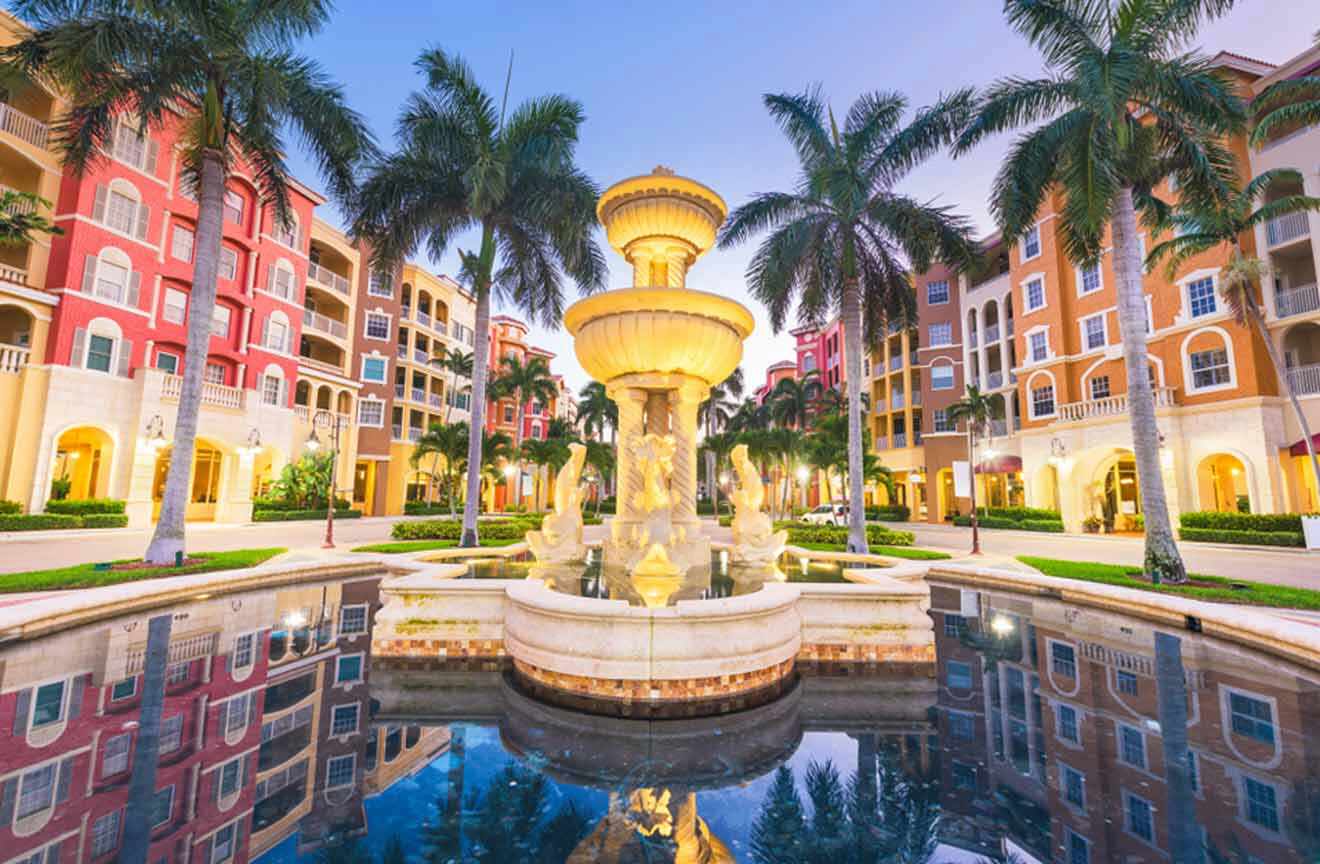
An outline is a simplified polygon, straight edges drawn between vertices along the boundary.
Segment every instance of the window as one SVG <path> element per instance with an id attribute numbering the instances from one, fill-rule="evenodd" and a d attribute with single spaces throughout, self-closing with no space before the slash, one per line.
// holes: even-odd
<path id="1" fill-rule="evenodd" d="M 1245 799 L 1245 816 L 1249 822 L 1272 831 L 1279 831 L 1279 818 L 1276 792 L 1273 786 L 1248 777 L 1243 777 L 1243 791 Z"/>
<path id="2" fill-rule="evenodd" d="M 191 670 L 191 661 L 181 661 L 167 666 L 165 682 L 167 686 L 174 686 L 185 682 L 189 679 Z"/>
<path id="3" fill-rule="evenodd" d="M 355 754 L 350 754 L 345 756 L 333 757 L 327 761 L 327 772 L 326 789 L 334 789 L 350 786 L 354 783 L 355 767 Z"/>
<path id="4" fill-rule="evenodd" d="M 161 351 L 156 354 L 155 367 L 164 371 L 172 375 L 178 374 L 178 370 L 179 356 Z"/>
<path id="5" fill-rule="evenodd" d="M 1083 319 L 1082 327 L 1085 350 L 1096 350 L 1102 348 L 1107 344 L 1106 319 L 1104 313 Z"/>
<path id="6" fill-rule="evenodd" d="M 232 796 L 240 790 L 242 770 L 242 762 L 244 757 L 238 757 L 226 763 L 219 769 L 220 775 L 218 790 L 218 797 L 222 799 Z"/>
<path id="7" fill-rule="evenodd" d="M 162 318 L 168 322 L 178 324 L 185 323 L 188 295 L 177 289 L 167 287 L 162 310 Z"/>
<path id="8" fill-rule="evenodd" d="M 1023 261 L 1031 260 L 1037 257 L 1041 254 L 1041 246 L 1040 227 L 1038 225 L 1033 227 L 1022 237 L 1021 248 L 1021 257 Z"/>
<path id="9" fill-rule="evenodd" d="M 125 303 L 129 295 L 130 271 L 127 267 L 113 263 L 103 258 L 98 263 L 96 270 L 96 279 L 94 285 L 94 292 L 96 296 L 116 303 Z"/>
<path id="10" fill-rule="evenodd" d="M 220 864 L 231 859 L 234 854 L 235 825 L 231 823 L 216 831 L 212 839 L 211 864 Z"/>
<path id="11" fill-rule="evenodd" d="M 1045 306 L 1045 299 L 1044 282 L 1042 278 L 1038 277 L 1026 283 L 1024 288 L 1025 300 L 1025 307 L 1027 312 L 1037 311 Z"/>
<path id="12" fill-rule="evenodd" d="M 960 629 L 966 627 L 966 620 L 960 615 L 945 613 L 943 617 L 943 627 L 945 636 L 955 638 L 959 635 Z"/>
<path id="13" fill-rule="evenodd" d="M 156 792 L 151 803 L 150 818 L 149 824 L 153 829 L 162 826 L 170 821 L 173 808 L 175 787 L 171 785 Z"/>
<path id="14" fill-rule="evenodd" d="M 114 340 L 108 337 L 93 334 L 89 339 L 87 353 L 86 368 L 104 372 L 110 372 L 114 348 Z"/>
<path id="15" fill-rule="evenodd" d="M 387 359 L 380 357 L 364 357 L 362 367 L 362 379 L 364 382 L 385 383 L 387 372 Z"/>
<path id="16" fill-rule="evenodd" d="M 390 316 L 382 313 L 368 312 L 366 316 L 365 327 L 365 334 L 367 338 L 382 340 L 388 340 L 390 328 Z"/>
<path id="17" fill-rule="evenodd" d="M 1054 386 L 1051 384 L 1032 389 L 1032 400 L 1031 404 L 1033 417 L 1043 417 L 1052 416 L 1055 412 Z"/>
<path id="18" fill-rule="evenodd" d="M 57 766 L 55 762 L 28 772 L 22 775 L 16 813 L 16 818 L 21 819 L 49 808 L 54 802 L 55 783 Z"/>
<path id="19" fill-rule="evenodd" d="M 1207 277 L 1190 282 L 1187 287 L 1189 313 L 1192 318 L 1213 314 L 1217 311 L 1217 304 L 1214 277 Z"/>
<path id="20" fill-rule="evenodd" d="M 159 750 L 162 754 L 174 752 L 181 745 L 184 715 L 180 713 L 164 719 L 161 725 Z"/>
<path id="21" fill-rule="evenodd" d="M 225 735 L 242 730 L 248 723 L 252 698 L 250 693 L 227 700 L 221 710 L 221 727 Z"/>
<path id="22" fill-rule="evenodd" d="M 136 199 L 125 193 L 115 189 L 110 189 L 106 200 L 105 223 L 111 229 L 127 235 L 134 235 L 138 214 L 138 203 Z"/>
<path id="23" fill-rule="evenodd" d="M 256 634 L 248 633 L 236 637 L 232 654 L 232 668 L 237 669 L 244 669 L 253 665 L 255 658 L 255 650 Z"/>
<path id="24" fill-rule="evenodd" d="M 1130 672 L 1119 669 L 1116 673 L 1116 685 L 1119 692 L 1128 695 L 1136 696 L 1138 692 L 1138 683 L 1136 675 Z"/>
<path id="25" fill-rule="evenodd" d="M 282 401 L 283 387 L 283 379 L 279 376 L 268 374 L 262 375 L 262 403 L 269 405 L 280 405 Z"/>
<path id="26" fill-rule="evenodd" d="M 392 298 L 394 294 L 392 280 L 388 274 L 377 272 L 373 272 L 370 278 L 368 288 L 368 294 L 372 296 L 388 298 Z"/>
<path id="27" fill-rule="evenodd" d="M 93 831 L 91 855 L 95 858 L 107 855 L 117 847 L 118 843 L 120 827 L 120 811 L 116 810 L 97 819 L 93 827 Z"/>
<path id="28" fill-rule="evenodd" d="M 1096 400 L 1106 398 L 1111 395 L 1110 380 L 1108 376 L 1097 376 L 1089 380 L 1089 391 L 1091 400 Z"/>
<path id="29" fill-rule="evenodd" d="M 1149 801 L 1124 792 L 1124 826 L 1128 832 L 1148 842 L 1154 842 L 1154 833 L 1153 810 Z"/>
<path id="30" fill-rule="evenodd" d="M 34 729 L 57 722 L 62 718 L 65 682 L 59 681 L 40 686 L 36 690 L 31 724 Z"/>
<path id="31" fill-rule="evenodd" d="M 513 423 L 515 418 L 515 408 L 511 405 L 504 405 L 504 423 Z"/>
<path id="32" fill-rule="evenodd" d="M 219 278 L 230 281 L 236 280 L 238 267 L 238 255 L 235 250 L 227 247 L 222 247 L 219 260 Z"/>
<path id="33" fill-rule="evenodd" d="M 940 323 L 928 325 L 928 347 L 935 347 L 946 346 L 952 344 L 952 325 L 949 321 Z"/>
<path id="34" fill-rule="evenodd" d="M 367 621 L 368 605 L 358 605 L 346 606 L 341 609 L 339 630 L 341 636 L 361 634 L 367 632 Z"/>
<path id="35" fill-rule="evenodd" d="M 1200 389 L 1231 384 L 1231 371 L 1229 366 L 1227 352 L 1221 348 L 1190 353 L 1190 363 L 1192 371 L 1194 389 Z"/>
<path id="36" fill-rule="evenodd" d="M 341 656 L 337 658 L 335 683 L 348 683 L 361 681 L 363 677 L 363 654 Z"/>
<path id="37" fill-rule="evenodd" d="M 1052 668 L 1055 674 L 1070 678 L 1076 678 L 1076 657 L 1075 650 L 1072 646 L 1059 643 L 1051 643 L 1051 656 Z"/>
<path id="38" fill-rule="evenodd" d="M 1234 734 L 1242 735 L 1269 744 L 1274 744 L 1274 729 L 1271 706 L 1267 702 L 1238 693 L 1231 693 L 1230 698 L 1230 712 L 1231 728 Z"/>
<path id="39" fill-rule="evenodd" d="M 1076 709 L 1067 705 L 1059 705 L 1057 714 L 1058 720 L 1058 738 L 1075 743 L 1079 743 L 1078 715 Z"/>
<path id="40" fill-rule="evenodd" d="M 288 351 L 289 326 L 283 318 L 272 315 L 267 321 L 265 347 L 275 351 L 284 352 Z"/>
<path id="41" fill-rule="evenodd" d="M 286 267 L 274 266 L 269 270 L 269 286 L 268 291 L 273 295 L 291 301 L 294 295 L 293 283 L 294 279 L 292 271 Z"/>
<path id="42" fill-rule="evenodd" d="M 364 426 L 379 427 L 383 426 L 383 411 L 384 403 L 378 400 L 364 399 L 358 402 L 358 423 Z"/>
<path id="43" fill-rule="evenodd" d="M 1076 807 L 1085 808 L 1085 778 L 1081 773 L 1066 765 L 1061 765 L 1061 784 L 1065 800 Z"/>
<path id="44" fill-rule="evenodd" d="M 223 203 L 224 217 L 226 221 L 241 225 L 244 217 L 245 202 L 242 195 L 232 190 L 226 190 Z"/>
<path id="45" fill-rule="evenodd" d="M 331 735 L 340 735 L 356 733 L 358 729 L 359 706 L 355 703 L 349 705 L 335 706 L 332 711 Z"/>
<path id="46" fill-rule="evenodd" d="M 947 303 L 950 297 L 949 284 L 947 280 L 941 280 L 928 283 L 926 287 L 927 289 L 927 303 L 930 305 L 939 305 Z"/>
<path id="47" fill-rule="evenodd" d="M 972 672 L 970 664 L 959 661 L 949 661 L 946 665 L 946 685 L 952 689 L 970 689 L 972 685 Z"/>
<path id="48" fill-rule="evenodd" d="M 954 370 L 952 364 L 943 363 L 930 366 L 931 386 L 931 390 L 944 390 L 953 389 L 954 385 Z"/>
<path id="49" fill-rule="evenodd" d="M 204 380 L 209 383 L 224 385 L 227 377 L 227 371 L 225 365 L 220 363 L 208 362 L 204 371 Z"/>
<path id="50" fill-rule="evenodd" d="M 956 712 L 949 712 L 949 724 L 950 736 L 956 740 L 972 740 L 974 736 L 974 720 L 972 715 Z"/>
<path id="51" fill-rule="evenodd" d="M 953 785 L 955 789 L 963 789 L 972 790 L 976 788 L 976 770 L 975 766 L 954 762 L 952 766 L 952 773 Z"/>
<path id="52" fill-rule="evenodd" d="M 232 314 L 231 310 L 227 307 L 220 305 L 216 305 L 213 309 L 211 332 L 213 336 L 223 339 L 228 338 L 230 333 Z"/>
<path id="53" fill-rule="evenodd" d="M 1090 864 L 1091 860 L 1089 840 L 1069 829 L 1067 829 L 1067 864 Z"/>
<path id="54" fill-rule="evenodd" d="M 1200 792 L 1199 767 L 1196 751 L 1188 750 L 1188 776 L 1191 789 L 1195 792 Z"/>
<path id="55" fill-rule="evenodd" d="M 1048 332 L 1043 330 L 1031 333 L 1028 337 L 1029 349 L 1029 353 L 1031 361 L 1037 363 L 1047 360 L 1049 355 L 1048 340 Z"/>
<path id="56" fill-rule="evenodd" d="M 1134 767 L 1145 768 L 1147 764 L 1146 758 L 1145 735 L 1136 729 L 1128 726 L 1119 726 L 1120 757 L 1123 762 Z"/>
<path id="57" fill-rule="evenodd" d="M 297 222 L 291 217 L 288 225 L 281 224 L 277 217 L 273 228 L 275 240 L 284 245 L 291 248 L 297 248 L 299 245 L 299 231 Z"/>
<path id="58" fill-rule="evenodd" d="M 130 677 L 114 683 L 111 690 L 111 701 L 118 701 L 132 698 L 136 693 L 136 677 Z"/>
<path id="59" fill-rule="evenodd" d="M 193 254 L 195 235 L 193 231 L 181 225 L 176 225 L 173 231 L 171 249 L 172 258 L 185 262 L 191 262 Z"/>
<path id="60" fill-rule="evenodd" d="M 948 409 L 943 408 L 939 409 L 934 409 L 933 414 L 934 432 L 951 432 L 956 431 L 956 423 L 950 419 Z"/>
<path id="61" fill-rule="evenodd" d="M 126 163 L 140 170 L 144 170 L 148 148 L 148 140 L 146 135 L 136 126 L 127 122 L 122 121 L 116 124 L 113 137 L 113 154 L 116 159 Z"/>
<path id="62" fill-rule="evenodd" d="M 1102 273 L 1100 264 L 1096 262 L 1079 268 L 1079 289 L 1081 294 L 1089 294 L 1098 291 L 1102 288 Z"/>

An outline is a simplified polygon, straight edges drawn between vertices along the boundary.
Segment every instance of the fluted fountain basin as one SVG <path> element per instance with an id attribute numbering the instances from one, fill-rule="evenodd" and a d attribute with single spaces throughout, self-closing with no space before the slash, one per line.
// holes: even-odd
<path id="1" fill-rule="evenodd" d="M 595 380 L 608 383 L 625 375 L 643 373 L 681 373 L 714 384 L 724 380 L 738 366 L 743 352 L 742 343 L 754 329 L 754 317 L 744 306 L 723 296 L 687 289 L 655 288 L 629 288 L 600 293 L 577 302 L 565 312 L 565 328 L 574 337 L 576 354 L 585 371 Z"/>

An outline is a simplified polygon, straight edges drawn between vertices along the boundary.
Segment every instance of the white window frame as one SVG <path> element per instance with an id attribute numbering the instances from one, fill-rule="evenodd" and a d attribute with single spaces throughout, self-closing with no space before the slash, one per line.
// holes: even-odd
<path id="1" fill-rule="evenodd" d="M 370 354 L 361 354 L 359 379 L 365 383 L 371 383 L 384 384 L 388 382 L 389 372 L 389 357 L 379 352 L 373 352 Z M 383 365 L 381 377 L 379 379 L 373 378 L 367 378 L 365 372 L 366 365 L 369 360 L 374 361 L 379 360 Z"/>
<path id="2" fill-rule="evenodd" d="M 183 224 L 174 224 L 172 233 L 170 254 L 173 259 L 187 263 L 192 263 L 195 245 L 195 232 Z M 186 254 L 180 254 L 180 240 L 186 236 Z"/>
<path id="3" fill-rule="evenodd" d="M 927 305 L 933 306 L 940 305 L 946 305 L 950 302 L 951 296 L 951 291 L 948 279 L 934 280 L 926 284 L 926 295 Z M 943 285 L 943 299 L 932 299 L 932 287 Z"/>
<path id="4" fill-rule="evenodd" d="M 1101 312 L 1080 318 L 1078 322 L 1081 340 L 1082 353 L 1085 354 L 1104 350 L 1109 345 L 1108 318 L 1107 312 Z M 1102 341 L 1099 346 L 1092 346 L 1089 341 L 1090 335 L 1087 324 L 1098 319 L 1100 321 L 1101 337 Z"/>
<path id="5" fill-rule="evenodd" d="M 242 226 L 247 214 L 247 199 L 243 194 L 235 190 L 226 188 L 222 200 L 223 222 Z M 238 219 L 230 219 L 231 209 L 238 209 Z"/>
<path id="6" fill-rule="evenodd" d="M 1025 232 L 1019 243 L 1019 256 L 1022 263 L 1034 260 L 1040 257 L 1043 252 L 1043 240 L 1040 223 L 1036 223 L 1029 231 Z M 1035 238 L 1036 250 L 1034 254 L 1028 254 L 1028 244 L 1029 240 L 1033 235 Z"/>
<path id="7" fill-rule="evenodd" d="M 130 766 L 130 756 L 132 749 L 132 735 L 129 731 L 108 737 L 104 742 L 101 755 L 101 777 L 108 777 L 118 776 L 128 770 Z"/>
<path id="8" fill-rule="evenodd" d="M 233 281 L 237 279 L 238 273 L 238 251 L 228 246 L 222 246 L 219 254 L 218 271 L 218 277 L 227 281 Z"/>
<path id="9" fill-rule="evenodd" d="M 373 272 L 369 275 L 367 291 L 368 296 L 392 299 L 395 295 L 392 275 Z M 378 287 L 383 280 L 386 287 L 383 289 Z"/>
<path id="10" fill-rule="evenodd" d="M 334 679 L 332 683 L 336 685 L 346 685 L 362 683 L 365 679 L 365 654 L 361 652 L 349 654 L 342 654 L 336 657 L 335 672 Z M 344 661 L 355 658 L 359 661 L 359 672 L 357 678 L 346 680 L 341 679 L 340 674 L 341 667 Z"/>
<path id="11" fill-rule="evenodd" d="M 189 302 L 189 294 L 175 287 L 166 286 L 162 300 L 161 313 L 161 319 L 166 322 L 181 325 L 186 321 Z M 177 312 L 177 318 L 172 316 L 172 310 Z M 172 306 L 171 300 L 176 301 Z M 181 299 L 181 306 L 178 304 Z"/>
<path id="12" fill-rule="evenodd" d="M 1050 342 L 1048 325 L 1039 325 L 1027 331 L 1024 335 L 1028 364 L 1033 365 L 1050 362 L 1054 356 Z M 1041 336 L 1044 341 L 1044 355 L 1038 359 L 1035 355 L 1033 339 L 1037 336 Z"/>
<path id="13" fill-rule="evenodd" d="M 1126 834 L 1144 843 L 1155 846 L 1158 836 L 1157 812 L 1153 802 L 1126 789 L 1121 789 L 1121 830 Z M 1128 803 L 1132 800 L 1141 801 L 1148 807 L 1151 835 L 1148 839 L 1130 830 L 1130 822 L 1129 817 L 1131 809 Z"/>
<path id="14" fill-rule="evenodd" d="M 390 341 L 393 330 L 393 316 L 378 307 L 376 309 L 367 311 L 364 316 L 363 339 L 386 342 Z M 381 318 L 385 320 L 385 333 L 381 336 L 371 335 L 371 325 L 374 319 L 378 324 Z M 408 349 L 411 351 L 411 344 Z"/>
<path id="15" fill-rule="evenodd" d="M 342 606 L 340 610 L 339 625 L 339 636 L 351 636 L 364 634 L 368 632 L 370 604 L 365 603 L 360 604 L 350 604 Z M 344 613 L 350 611 L 356 612 L 361 609 L 363 616 L 362 621 L 362 625 L 360 629 L 348 629 L 344 623 Z"/>
<path id="16" fill-rule="evenodd" d="M 218 384 L 224 386 L 228 376 L 228 368 L 226 364 L 208 361 L 204 367 L 203 376 L 203 381 L 209 383 Z M 211 370 L 219 370 L 219 376 L 215 375 Z"/>
<path id="17" fill-rule="evenodd" d="M 1060 797 L 1067 806 L 1085 811 L 1087 802 L 1086 774 L 1061 761 L 1060 760 L 1059 770 Z M 1070 774 L 1080 778 L 1081 792 L 1081 802 L 1074 802 L 1068 798 L 1068 779 Z"/>
<path id="18" fill-rule="evenodd" d="M 241 792 L 243 785 L 243 761 L 247 756 L 238 756 L 223 763 L 215 769 L 220 773 L 216 787 L 218 799 L 222 800 L 229 798 Z M 228 770 L 230 766 L 234 766 L 234 775 L 233 788 L 226 793 L 226 781 L 224 772 Z"/>
<path id="19" fill-rule="evenodd" d="M 1286 797 L 1280 790 L 1280 785 L 1256 776 L 1241 774 L 1239 778 L 1238 788 L 1239 816 L 1244 823 L 1270 836 L 1280 836 L 1284 824 L 1284 808 Z M 1248 782 L 1271 790 L 1274 798 L 1274 826 L 1265 825 L 1250 818 L 1250 801 L 1248 789 Z"/>
<path id="20" fill-rule="evenodd" d="M 361 705 L 357 702 L 351 702 L 332 706 L 331 712 L 330 735 L 334 737 L 355 734 L 359 731 L 361 718 Z M 340 713 L 352 710 L 352 728 L 336 732 Z"/>
<path id="21" fill-rule="evenodd" d="M 139 217 L 139 209 L 143 203 L 142 195 L 133 184 L 121 178 L 116 178 L 106 188 L 104 203 L 104 221 L 100 223 L 106 230 L 123 237 L 137 241 L 136 228 Z M 130 223 L 126 231 L 112 221 L 112 205 L 116 195 L 131 204 L 132 208 Z"/>
<path id="22" fill-rule="evenodd" d="M 364 396 L 359 399 L 358 406 L 357 425 L 370 428 L 383 428 L 384 412 L 385 401 L 369 396 Z M 370 422 L 363 417 L 363 408 L 367 405 L 379 406 L 379 416 L 376 422 Z"/>
<path id="23" fill-rule="evenodd" d="M 137 679 L 135 675 L 112 683 L 110 693 L 110 699 L 112 702 L 117 701 L 125 701 L 134 698 L 137 694 Z M 116 695 L 115 691 L 118 689 L 119 685 L 126 682 L 130 683 L 130 689 L 127 695 Z"/>
<path id="24" fill-rule="evenodd" d="M 1110 376 L 1106 374 L 1102 375 L 1093 376 L 1087 379 L 1087 393 L 1088 397 L 1091 401 L 1095 401 L 1099 399 L 1109 398 L 1112 394 L 1112 390 L 1110 384 Z M 1100 395 L 1095 394 L 1095 383 L 1104 380 L 1106 393 Z"/>
<path id="25" fill-rule="evenodd" d="M 954 344 L 952 322 L 937 322 L 927 326 L 928 339 L 928 343 L 926 347 L 932 348 L 947 347 Z"/>
<path id="26" fill-rule="evenodd" d="M 1081 724 L 1082 713 L 1073 705 L 1060 702 L 1055 705 L 1055 738 L 1070 745 L 1081 746 L 1082 730 Z M 1073 729 L 1076 734 L 1076 738 L 1070 738 L 1063 734 L 1063 724 L 1062 719 L 1064 710 L 1070 711 L 1072 718 Z"/>
<path id="27" fill-rule="evenodd" d="M 267 324 L 263 332 L 264 339 L 261 347 L 267 350 L 282 354 L 290 353 L 293 331 L 292 324 L 288 317 L 278 310 L 270 312 L 267 320 Z M 284 328 L 283 338 L 277 341 L 277 344 L 272 344 L 272 326 L 276 324 Z"/>
<path id="28" fill-rule="evenodd" d="M 1128 723 L 1116 722 L 1115 727 L 1116 742 L 1115 753 L 1119 763 L 1145 771 L 1149 769 L 1150 760 L 1149 745 L 1144 732 L 1139 728 Z M 1136 734 L 1141 743 L 1141 750 L 1142 762 L 1138 763 L 1128 760 L 1125 753 L 1125 739 L 1128 733 Z"/>
<path id="29" fill-rule="evenodd" d="M 1052 374 L 1044 373 L 1039 376 L 1048 380 L 1048 385 L 1036 386 L 1032 383 L 1036 380 L 1036 376 L 1032 376 L 1027 383 L 1026 388 L 1028 415 L 1031 420 L 1057 417 L 1059 402 L 1059 394 L 1057 382 Z M 1052 391 L 1053 410 L 1049 413 L 1036 414 L 1035 389 L 1040 389 L 1044 386 L 1049 386 Z"/>
<path id="30" fill-rule="evenodd" d="M 229 307 L 217 302 L 213 307 L 211 330 L 211 336 L 222 339 L 228 339 L 232 330 L 232 311 Z M 222 323 L 222 329 L 217 329 Z"/>
<path id="31" fill-rule="evenodd" d="M 153 364 L 155 368 L 164 370 L 168 374 L 177 375 L 180 367 L 181 359 L 180 355 L 172 351 L 157 349 L 155 358 Z M 159 364 L 162 357 L 169 357 L 173 362 L 173 367 L 167 370 Z"/>
<path id="32" fill-rule="evenodd" d="M 123 818 L 122 809 L 116 809 L 98 817 L 92 824 L 88 844 L 89 853 L 93 859 L 105 856 L 119 847 L 121 834 L 123 826 Z M 99 849 L 98 842 L 101 838 L 100 825 L 113 818 L 113 829 L 109 847 Z"/>
<path id="33" fill-rule="evenodd" d="M 356 753 L 351 753 L 345 755 L 329 757 L 326 763 L 326 791 L 330 790 L 350 787 L 354 784 L 356 777 Z M 331 780 L 337 767 L 342 766 L 346 761 L 349 765 L 348 773 L 349 777 L 347 782 L 336 783 L 332 785 Z"/>
<path id="34" fill-rule="evenodd" d="M 235 823 L 230 823 L 217 829 L 212 836 L 209 858 L 210 864 L 222 864 L 233 859 L 235 855 L 235 836 L 236 828 Z M 227 836 L 224 847 L 227 851 L 221 856 L 220 852 L 221 846 L 219 839 L 222 834 Z"/>
<path id="35" fill-rule="evenodd" d="M 954 364 L 950 362 L 932 362 L 929 368 L 931 385 L 930 383 L 930 389 L 934 391 L 953 390 L 956 386 L 956 372 L 954 368 Z M 936 369 L 942 370 L 947 369 L 949 376 L 947 385 L 942 386 L 937 382 L 936 375 Z"/>
<path id="36" fill-rule="evenodd" d="M 1089 291 L 1085 290 L 1085 275 L 1088 265 L 1078 265 L 1074 266 L 1077 292 L 1078 297 L 1089 296 L 1100 293 L 1104 290 L 1105 284 L 1103 269 L 1103 257 L 1093 263 L 1097 277 L 1096 287 Z"/>
<path id="37" fill-rule="evenodd" d="M 1037 312 L 1048 307 L 1048 301 L 1045 278 L 1043 274 L 1034 274 L 1023 279 L 1020 285 L 1022 297 L 1023 316 Z M 1033 307 L 1030 303 L 1030 292 L 1031 286 L 1040 284 L 1041 304 Z"/>
<path id="38" fill-rule="evenodd" d="M 258 633 L 254 631 L 236 635 L 231 653 L 231 667 L 236 670 L 249 668 L 256 664 L 258 643 L 257 639 Z M 239 661 L 242 652 L 246 652 L 247 658 L 246 662 Z M 247 647 L 241 647 L 245 642 Z"/>
<path id="39" fill-rule="evenodd" d="M 40 766 L 24 770 L 18 776 L 19 781 L 16 796 L 14 814 L 15 821 L 27 819 L 35 815 L 49 810 L 55 806 L 59 780 L 59 762 L 52 761 Z M 22 805 L 25 793 L 30 795 L 32 790 L 29 786 L 30 778 L 39 773 L 45 774 L 49 773 L 49 783 L 44 786 L 43 793 L 44 797 L 41 801 L 42 806 L 25 812 Z"/>
<path id="40" fill-rule="evenodd" d="M 154 791 L 151 806 L 154 810 L 156 796 L 165 791 L 169 791 L 169 803 L 165 810 L 164 818 L 148 827 L 153 830 L 169 823 L 173 816 L 176 793 L 176 788 L 173 783 L 168 786 Z"/>
<path id="41" fill-rule="evenodd" d="M 1189 333 L 1183 340 L 1180 351 L 1183 370 L 1185 389 L 1188 394 L 1202 394 L 1235 389 L 1238 385 L 1236 370 L 1236 360 L 1232 338 L 1226 330 L 1218 326 L 1207 326 Z M 1228 381 L 1201 387 L 1196 386 L 1192 360 L 1193 353 L 1224 350 L 1228 369 Z M 1206 333 L 1217 335 L 1222 345 L 1191 352 L 1189 347 L 1194 339 Z"/>

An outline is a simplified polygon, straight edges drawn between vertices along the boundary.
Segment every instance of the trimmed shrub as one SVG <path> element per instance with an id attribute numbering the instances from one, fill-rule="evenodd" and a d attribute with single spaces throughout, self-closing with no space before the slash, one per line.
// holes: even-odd
<path id="1" fill-rule="evenodd" d="M 6 515 L 0 517 L 0 531 L 64 530 L 82 528 L 83 521 L 82 517 L 66 514 L 46 514 Z"/>
<path id="2" fill-rule="evenodd" d="M 391 532 L 392 538 L 396 540 L 460 540 L 462 535 L 462 520 L 435 519 L 394 523 Z M 479 536 L 489 539 L 500 539 L 521 540 L 528 530 L 532 530 L 526 522 L 514 520 L 483 521 L 478 524 Z"/>
<path id="3" fill-rule="evenodd" d="M 848 528 L 840 526 L 818 525 L 800 522 L 776 522 L 775 530 L 788 529 L 788 542 L 798 544 L 804 543 L 846 545 L 848 537 Z M 877 525 L 867 526 L 867 540 L 869 544 L 897 546 L 911 546 L 916 541 L 913 532 L 889 530 Z"/>
<path id="4" fill-rule="evenodd" d="M 90 529 L 109 528 L 122 528 L 128 526 L 128 518 L 126 514 L 120 513 L 93 513 L 82 517 L 82 527 Z"/>
<path id="5" fill-rule="evenodd" d="M 447 504 L 431 504 L 429 505 L 422 501 L 407 501 L 404 506 L 404 515 L 439 515 L 450 516 L 450 510 Z M 461 511 L 461 508 L 455 508 Z"/>
<path id="6" fill-rule="evenodd" d="M 1287 547 L 1304 547 L 1304 535 L 1300 532 L 1236 530 L 1212 528 L 1192 528 L 1184 527 L 1179 531 L 1182 540 L 1235 544 Z"/>
<path id="7" fill-rule="evenodd" d="M 715 507 L 712 501 L 708 498 L 698 499 L 696 506 L 698 515 L 715 515 Z M 732 512 L 731 503 L 722 497 L 719 503 L 720 514 L 729 514 Z M 606 504 L 615 504 L 613 499 L 606 499 Z"/>
<path id="8" fill-rule="evenodd" d="M 83 516 L 91 514 L 124 514 L 126 506 L 125 501 L 117 499 L 65 499 L 63 500 L 52 500 L 48 502 L 45 509 L 46 513 Z"/>
<path id="9" fill-rule="evenodd" d="M 1031 520 L 1061 521 L 1060 511 L 1039 508 L 1021 507 L 1012 507 L 990 508 L 982 506 L 977 508 L 980 515 L 1004 518 L 1016 522 Z"/>
<path id="10" fill-rule="evenodd" d="M 1296 513 L 1276 514 L 1258 514 L 1231 512 L 1205 511 L 1193 511 L 1180 513 L 1180 527 L 1184 529 L 1215 529 L 1242 532 L 1273 532 L 1302 533 L 1301 514 Z"/>
<path id="11" fill-rule="evenodd" d="M 328 515 L 328 510 L 253 510 L 252 522 L 306 521 L 315 520 L 325 520 Z M 355 519 L 362 517 L 362 512 L 358 510 L 346 509 L 335 509 L 335 519 Z"/>
<path id="12" fill-rule="evenodd" d="M 883 507 L 875 506 L 865 508 L 865 519 L 873 521 L 908 521 L 910 514 L 910 509 L 902 505 L 888 505 Z"/>
<path id="13" fill-rule="evenodd" d="M 19 502 L 7 500 L 0 500 L 0 515 L 15 515 L 22 513 L 22 507 Z"/>
<path id="14" fill-rule="evenodd" d="M 1052 533 L 1064 533 L 1064 526 L 1062 521 L 1043 519 L 1037 520 L 1025 520 L 1019 524 L 1025 530 Z"/>

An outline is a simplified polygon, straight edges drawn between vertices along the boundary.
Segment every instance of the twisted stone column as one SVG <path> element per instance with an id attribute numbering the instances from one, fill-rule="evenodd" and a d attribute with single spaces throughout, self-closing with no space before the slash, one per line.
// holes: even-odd
<path id="1" fill-rule="evenodd" d="M 622 386 L 610 386 L 606 394 L 617 404 L 619 416 L 618 424 L 616 513 L 621 520 L 636 521 L 642 517 L 635 509 L 634 500 L 642 488 L 642 479 L 632 447 L 645 434 L 644 415 L 647 393 L 644 389 Z"/>
<path id="2" fill-rule="evenodd" d="M 687 379 L 676 389 L 671 391 L 669 401 L 670 423 L 676 446 L 673 475 L 671 481 L 672 489 L 677 495 L 677 502 L 673 512 L 673 521 L 677 524 L 697 526 L 700 520 L 696 510 L 697 476 L 697 417 L 700 404 L 709 395 L 709 388 L 697 379 Z"/>

